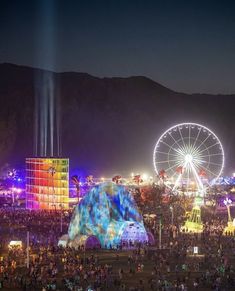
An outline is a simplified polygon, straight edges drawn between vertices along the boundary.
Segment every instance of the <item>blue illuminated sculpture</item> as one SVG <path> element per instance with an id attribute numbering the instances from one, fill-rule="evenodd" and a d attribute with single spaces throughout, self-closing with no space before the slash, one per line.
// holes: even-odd
<path id="1" fill-rule="evenodd" d="M 111 183 L 104 183 L 93 187 L 75 208 L 70 224 L 68 233 L 70 242 L 83 235 L 90 236 L 94 236 L 99 240 L 102 247 L 117 246 L 124 242 L 148 242 L 148 236 L 144 227 L 142 217 L 138 210 L 132 195 L 125 186 L 115 184 L 110 182 Z"/>

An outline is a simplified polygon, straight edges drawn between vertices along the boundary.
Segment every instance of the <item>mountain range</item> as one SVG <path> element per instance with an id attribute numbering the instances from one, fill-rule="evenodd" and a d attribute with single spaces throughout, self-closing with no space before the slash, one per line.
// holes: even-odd
<path id="1" fill-rule="evenodd" d="M 153 172 L 152 159 L 153 149 L 158 138 L 166 129 L 175 124 L 183 122 L 194 122 L 205 125 L 214 131 L 220 139 L 224 147 L 225 153 L 225 174 L 230 174 L 235 168 L 235 138 L 234 125 L 235 95 L 187 94 L 173 91 L 148 78 L 141 76 L 106 78 L 98 78 L 85 73 L 71 72 L 53 73 L 56 88 L 55 92 L 60 106 L 62 152 L 64 157 L 69 157 L 72 170 L 86 174 L 90 173 L 96 175 L 108 175 L 119 174 L 126 175 L 132 172 Z M 1 63 L 0 68 L 0 165 L 9 162 L 13 164 L 24 163 L 24 157 L 33 156 L 35 100 L 35 73 L 43 70 L 6 63 Z"/>

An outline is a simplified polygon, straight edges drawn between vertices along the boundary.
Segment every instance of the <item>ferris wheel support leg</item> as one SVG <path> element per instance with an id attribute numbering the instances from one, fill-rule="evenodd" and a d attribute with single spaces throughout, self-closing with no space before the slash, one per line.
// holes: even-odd
<path id="1" fill-rule="evenodd" d="M 177 178 L 174 186 L 172 190 L 173 191 L 176 189 L 182 176 L 182 174 L 179 174 Z"/>
<path id="2" fill-rule="evenodd" d="M 196 179 L 197 183 L 198 190 L 202 192 L 203 196 L 204 194 L 204 187 L 202 182 L 198 175 L 196 170 L 193 164 L 194 163 L 190 163 L 190 165 Z"/>
<path id="3" fill-rule="evenodd" d="M 182 176 L 182 173 L 180 173 L 176 180 L 175 184 L 172 190 L 173 191 L 176 189 Z M 183 166 L 182 165 L 182 169 L 184 169 L 187 163 L 185 162 Z"/>

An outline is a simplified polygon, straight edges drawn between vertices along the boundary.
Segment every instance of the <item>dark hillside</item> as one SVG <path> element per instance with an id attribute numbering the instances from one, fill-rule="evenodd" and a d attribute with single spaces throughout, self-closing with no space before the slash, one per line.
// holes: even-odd
<path id="1" fill-rule="evenodd" d="M 82 168 L 97 174 L 111 174 L 115 172 L 128 173 L 133 169 L 140 170 L 152 170 L 152 151 L 157 138 L 164 130 L 175 123 L 187 121 L 202 123 L 212 129 L 220 138 L 225 148 L 226 156 L 230 159 L 225 163 L 229 171 L 235 168 L 235 161 L 233 145 L 235 144 L 235 134 L 233 129 L 235 104 L 235 96 L 193 94 L 189 95 L 182 93 L 177 93 L 145 77 L 113 78 L 97 78 L 84 73 L 67 72 L 54 74 L 57 97 L 60 99 L 62 124 L 61 134 L 62 138 L 63 155 L 70 157 L 72 167 Z M 24 157 L 33 155 L 34 105 L 34 98 L 35 76 L 37 69 L 9 64 L 0 64 L 0 164 L 6 161 L 17 162 L 23 162 Z"/>

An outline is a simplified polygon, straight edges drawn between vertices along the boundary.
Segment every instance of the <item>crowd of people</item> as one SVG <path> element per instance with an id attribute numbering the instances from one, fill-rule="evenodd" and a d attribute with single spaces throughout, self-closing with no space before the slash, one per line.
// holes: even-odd
<path id="1" fill-rule="evenodd" d="M 92 290 L 96 291 L 109 289 L 118 290 L 226 290 L 235 290 L 235 236 L 223 236 L 223 230 L 227 222 L 226 213 L 219 215 L 204 208 L 202 218 L 203 222 L 203 233 L 197 234 L 182 232 L 181 227 L 186 218 L 180 206 L 180 199 L 173 204 L 174 210 L 174 217 L 167 204 L 161 205 L 161 215 L 149 216 L 144 220 L 145 226 L 153 235 L 156 243 L 153 247 L 145 243 L 136 245 L 132 243 L 130 248 L 114 248 L 107 250 L 87 250 L 83 247 L 76 249 L 58 246 L 58 241 L 61 235 L 67 233 L 69 223 L 72 215 L 72 211 L 37 211 L 9 209 L 0 208 L 0 289 L 5 290 Z M 19 240 L 23 242 L 23 247 L 9 248 L 8 245 L 11 240 Z M 27 258 L 26 241 L 29 232 L 29 255 Z M 161 220 L 161 244 L 159 245 L 159 220 Z M 145 214 L 147 209 L 141 209 Z"/>

